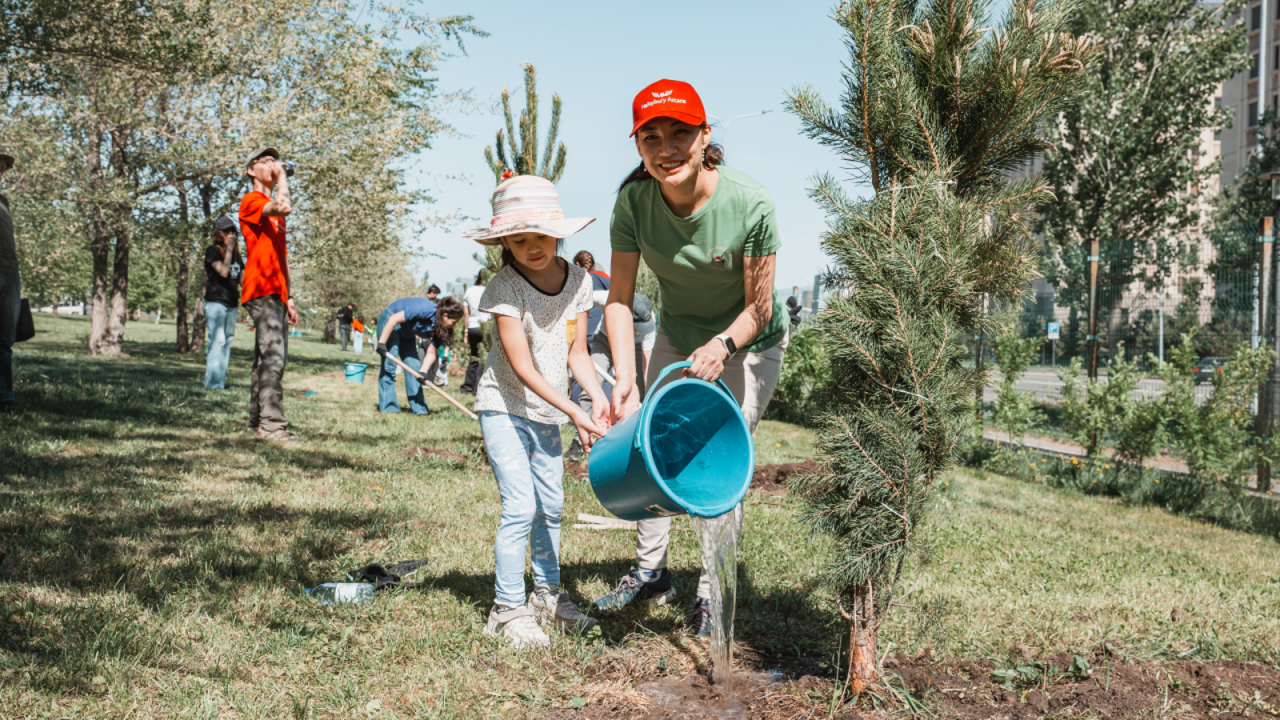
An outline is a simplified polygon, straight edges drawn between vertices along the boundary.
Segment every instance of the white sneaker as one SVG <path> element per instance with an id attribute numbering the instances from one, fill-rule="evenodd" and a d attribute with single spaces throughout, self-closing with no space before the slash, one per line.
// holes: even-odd
<path id="1" fill-rule="evenodd" d="M 533 612 L 537 620 L 545 627 L 549 622 L 562 632 L 573 634 L 585 633 L 597 626 L 598 621 L 585 615 L 571 600 L 566 592 L 546 593 L 533 592 L 526 606 Z"/>
<path id="2" fill-rule="evenodd" d="M 518 607 L 500 612 L 496 605 L 491 611 L 483 634 L 490 637 L 504 637 L 512 647 L 519 649 L 529 647 L 550 647 L 550 639 L 539 626 L 532 610 L 525 606 Z"/>

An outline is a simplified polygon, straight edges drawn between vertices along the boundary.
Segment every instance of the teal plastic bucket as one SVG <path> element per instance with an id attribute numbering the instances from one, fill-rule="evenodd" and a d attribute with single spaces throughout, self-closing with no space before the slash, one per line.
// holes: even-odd
<path id="1" fill-rule="evenodd" d="M 345 376 L 347 381 L 355 383 L 363 383 L 367 365 L 358 363 L 345 363 Z"/>
<path id="2" fill-rule="evenodd" d="M 754 450 L 751 432 L 733 395 L 721 380 L 714 384 L 690 377 L 661 384 L 670 373 L 691 366 L 687 360 L 666 367 L 651 388 L 641 408 L 596 441 L 590 453 L 588 468 L 592 489 L 602 505 L 615 516 L 629 521 L 688 514 L 700 517 L 716 517 L 732 510 L 748 492 L 754 468 Z"/>

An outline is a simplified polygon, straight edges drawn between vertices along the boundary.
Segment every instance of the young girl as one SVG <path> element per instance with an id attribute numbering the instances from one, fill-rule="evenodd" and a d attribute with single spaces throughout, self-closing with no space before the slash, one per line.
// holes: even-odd
<path id="1" fill-rule="evenodd" d="M 475 409 L 479 414 L 486 450 L 498 484 L 503 510 L 495 542 L 496 600 L 484 632 L 518 647 L 550 645 L 541 625 L 576 634 L 590 630 L 597 622 L 585 616 L 559 587 L 559 547 L 564 471 L 559 425 L 571 420 L 584 447 L 590 448 L 593 435 L 603 435 L 608 425 L 608 404 L 587 351 L 585 329 L 592 304 L 592 284 L 585 271 L 557 256 L 559 242 L 595 219 L 564 219 L 554 184 L 537 176 L 517 176 L 503 182 L 494 190 L 491 226 L 463 234 L 485 245 L 501 245 L 503 268 L 491 278 L 480 300 L 479 309 L 494 316 L 498 334 L 477 387 Z M 594 400 L 592 418 L 569 399 L 569 369 Z M 526 548 L 531 538 L 534 590 L 526 605 L 524 577 Z"/>

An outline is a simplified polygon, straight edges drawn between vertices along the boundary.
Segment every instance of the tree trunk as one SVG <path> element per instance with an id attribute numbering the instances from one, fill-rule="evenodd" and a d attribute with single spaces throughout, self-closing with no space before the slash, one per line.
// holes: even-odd
<path id="1" fill-rule="evenodd" d="M 846 613 L 841 609 L 850 626 L 849 641 L 849 663 L 848 668 L 849 688 L 855 695 L 866 690 L 879 680 L 877 649 L 877 635 L 878 629 L 875 615 L 874 592 L 869 582 L 855 591 L 854 610 L 852 614 Z"/>
<path id="2" fill-rule="evenodd" d="M 324 334 L 323 339 L 324 343 L 333 343 L 336 341 L 337 333 L 337 321 L 336 317 L 330 317 L 326 322 L 324 328 Z"/>
<path id="3" fill-rule="evenodd" d="M 200 352 L 204 350 L 207 333 L 207 319 L 205 314 L 203 297 L 206 291 L 207 279 L 203 261 L 201 261 L 199 275 L 200 280 L 192 299 L 193 310 L 192 314 L 190 352 Z"/>
<path id="4" fill-rule="evenodd" d="M 106 333 L 102 340 L 100 352 L 104 354 L 118 354 L 122 352 L 123 337 L 127 320 L 127 298 L 129 267 L 132 233 L 128 211 L 122 209 L 120 216 L 116 219 L 114 225 L 115 242 L 112 273 L 109 314 Z"/>
<path id="5" fill-rule="evenodd" d="M 188 288 L 190 269 L 190 251 L 187 235 L 189 220 L 189 209 L 187 189 L 183 183 L 175 183 L 174 187 L 178 195 L 179 207 L 179 240 L 177 254 L 176 308 L 175 315 L 176 337 L 175 350 L 179 353 L 189 353 L 192 349 L 188 325 Z"/>
<path id="6" fill-rule="evenodd" d="M 90 352 L 94 355 L 107 353 L 105 341 L 108 331 L 110 316 L 110 297 L 109 280 L 111 240 L 107 230 L 107 225 L 99 210 L 95 210 L 92 225 L 93 237 L 90 246 L 93 266 L 91 320 L 89 343 Z"/>

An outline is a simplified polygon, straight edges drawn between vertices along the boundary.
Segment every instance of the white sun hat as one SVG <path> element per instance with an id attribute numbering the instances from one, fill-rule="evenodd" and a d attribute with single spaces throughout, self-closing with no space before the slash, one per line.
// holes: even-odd
<path id="1" fill-rule="evenodd" d="M 463 236 L 485 245 L 500 245 L 500 237 L 527 232 L 536 233 L 560 239 L 579 232 L 596 218 L 565 218 L 560 203 L 557 190 L 552 182 L 539 176 L 518 175 L 504 181 L 493 190 L 492 201 L 493 215 L 489 228 L 479 228 L 464 232 Z"/>

